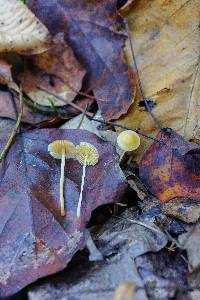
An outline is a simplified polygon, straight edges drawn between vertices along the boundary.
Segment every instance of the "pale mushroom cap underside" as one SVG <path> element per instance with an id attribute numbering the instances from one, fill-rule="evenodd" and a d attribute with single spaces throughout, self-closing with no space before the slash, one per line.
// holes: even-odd
<path id="1" fill-rule="evenodd" d="M 23 54 L 37 54 L 43 52 L 49 48 L 51 40 L 50 35 L 48 30 L 39 20 L 28 8 L 27 6 L 23 4 L 21 0 L 0 0 L 0 53 L 5 52 L 15 52 Z"/>
<path id="2" fill-rule="evenodd" d="M 130 130 L 125 130 L 119 134 L 117 139 L 117 143 L 120 148 L 125 151 L 132 151 L 137 149 L 140 145 L 140 139 L 139 135 L 135 132 Z"/>
<path id="3" fill-rule="evenodd" d="M 93 166 L 97 164 L 99 159 L 99 155 L 98 151 L 92 144 L 85 142 L 81 142 L 76 148 L 76 158 L 79 162 L 80 164 L 84 165 L 85 160 L 86 158 L 86 165 L 91 165 Z"/>
<path id="4" fill-rule="evenodd" d="M 53 157 L 57 159 L 61 159 L 62 157 L 62 152 L 64 148 L 65 153 L 65 157 L 68 158 L 74 158 L 76 153 L 76 149 L 75 145 L 71 142 L 67 140 L 55 140 L 55 141 L 49 144 L 48 146 L 48 150 Z"/>

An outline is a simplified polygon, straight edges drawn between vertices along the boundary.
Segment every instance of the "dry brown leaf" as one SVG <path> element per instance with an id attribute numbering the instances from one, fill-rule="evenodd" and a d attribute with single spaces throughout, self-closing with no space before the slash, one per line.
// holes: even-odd
<path id="1" fill-rule="evenodd" d="M 78 0 L 80 1 L 68 0 L 63 1 L 57 0 L 29 0 L 28 4 L 30 8 L 35 14 L 47 27 L 53 36 L 60 32 L 65 32 L 65 39 L 74 52 L 78 60 L 87 72 L 84 88 L 86 92 L 93 90 L 94 94 L 97 99 L 98 105 L 104 119 L 107 120 L 117 119 L 127 112 L 134 99 L 135 93 L 135 75 L 131 69 L 127 64 L 124 54 L 124 47 L 126 38 L 122 29 L 123 23 L 116 9 L 117 0 L 103 0 L 99 1 L 89 0 Z"/>
<path id="2" fill-rule="evenodd" d="M 156 0 L 141 0 L 135 2 L 135 4 L 127 16 L 139 71 L 145 94 L 145 95 L 151 99 L 150 103 L 153 107 L 153 112 L 156 116 L 163 127 L 170 127 L 187 139 L 200 139 L 199 109 L 200 99 L 200 91 L 199 87 L 200 83 L 199 56 L 200 44 L 199 40 L 200 2 L 197 0 L 174 0 L 170 1 Z M 151 117 L 146 111 L 143 103 L 139 94 L 138 94 L 134 103 L 126 116 L 120 120 L 122 123 L 132 127 L 137 127 L 147 133 L 157 133 L 157 128 Z M 137 157 L 142 155 L 149 142 L 145 140 L 136 155 Z M 127 46 L 126 52 L 130 62 L 132 62 L 132 57 L 130 51 L 130 47 Z"/>
<path id="3" fill-rule="evenodd" d="M 15 52 L 29 54 L 33 54 L 40 53 L 48 49 L 50 44 L 50 35 L 47 29 L 36 17 L 28 8 L 28 7 L 18 0 L 11 0 L 7 1 L 3 0 L 0 0 L 0 52 Z"/>
<path id="4" fill-rule="evenodd" d="M 75 58 L 72 50 L 65 41 L 62 33 L 59 33 L 54 37 L 51 49 L 41 54 L 32 56 L 27 61 L 26 67 L 19 77 L 23 85 L 23 91 L 29 96 L 32 101 L 44 106 L 63 106 L 72 101 L 75 97 L 82 86 L 82 81 L 86 72 Z M 62 97 L 65 101 L 60 100 L 55 96 Z M 48 93 L 52 93 L 52 96 Z"/>

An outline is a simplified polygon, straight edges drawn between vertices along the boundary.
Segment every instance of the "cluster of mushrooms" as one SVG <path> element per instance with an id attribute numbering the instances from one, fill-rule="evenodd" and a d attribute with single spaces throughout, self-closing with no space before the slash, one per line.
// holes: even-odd
<path id="1" fill-rule="evenodd" d="M 80 145 L 76 146 L 69 140 L 56 140 L 48 145 L 48 150 L 50 153 L 50 155 L 57 159 L 61 159 L 61 164 L 60 187 L 60 208 L 62 218 L 66 215 L 65 207 L 64 190 L 64 176 L 65 160 L 70 158 L 78 161 L 83 167 L 81 186 L 77 209 L 77 218 L 80 218 L 81 212 L 81 208 L 83 191 L 87 166 L 94 166 L 98 163 L 99 159 L 99 154 L 97 149 L 91 144 L 87 142 L 81 142 Z M 117 139 L 117 143 L 120 148 L 125 152 L 129 152 L 134 150 L 138 148 L 140 144 L 140 138 L 138 134 L 134 131 L 126 130 L 119 134 Z"/>

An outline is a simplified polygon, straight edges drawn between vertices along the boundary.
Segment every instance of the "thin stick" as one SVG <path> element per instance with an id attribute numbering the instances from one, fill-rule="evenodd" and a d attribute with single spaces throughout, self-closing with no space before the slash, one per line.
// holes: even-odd
<path id="1" fill-rule="evenodd" d="M 119 216 L 115 216 L 113 217 L 128 221 L 131 223 L 139 225 L 144 227 L 150 230 L 160 234 L 163 233 L 162 231 L 155 228 L 147 224 L 140 221 L 128 218 L 124 218 Z"/>
<path id="2" fill-rule="evenodd" d="M 166 143 L 162 140 L 158 138 L 148 134 L 146 134 L 135 128 L 135 129 L 128 127 L 127 126 L 112 122 L 101 120 L 90 117 L 89 117 L 91 120 L 104 124 L 118 127 L 124 129 L 133 131 L 144 137 L 155 141 L 161 143 L 159 144 L 164 144 Z"/>
<path id="3" fill-rule="evenodd" d="M 82 201 L 82 197 L 84 185 L 85 178 L 86 168 L 87 157 L 86 155 L 84 162 L 83 169 L 82 180 L 81 185 L 81 189 L 78 202 L 77 211 L 77 218 L 80 218 L 81 207 Z"/>
<path id="4" fill-rule="evenodd" d="M 53 96 L 58 99 L 62 101 L 67 105 L 69 105 L 81 112 L 84 113 L 85 110 L 76 104 L 72 102 L 66 100 L 65 98 L 54 93 L 49 91 L 43 87 L 39 86 L 36 87 L 41 90 L 46 92 L 48 94 Z M 87 111 L 85 114 L 89 117 L 92 117 L 93 115 L 93 114 Z"/>
<path id="5" fill-rule="evenodd" d="M 60 201 L 61 211 L 61 215 L 63 218 L 66 214 L 64 204 L 64 176 L 65 160 L 65 149 L 62 149 L 61 167 L 61 171 L 60 184 Z"/>
<path id="6" fill-rule="evenodd" d="M 88 105 L 86 105 L 84 112 L 82 115 L 81 119 L 77 127 L 77 129 L 80 129 L 85 117 L 87 110 Z"/>
<path id="7" fill-rule="evenodd" d="M 5 158 L 15 138 L 17 133 L 20 126 L 21 121 L 23 114 L 23 96 L 22 89 L 20 86 L 19 93 L 20 109 L 16 124 L 10 136 L 10 137 L 7 142 L 1 154 L 0 155 L 0 162 Z"/>
<path id="8" fill-rule="evenodd" d="M 142 97 L 144 102 L 145 102 L 145 105 L 148 112 L 151 116 L 154 122 L 161 131 L 162 129 L 162 128 L 159 123 L 157 119 L 153 113 L 152 112 L 149 106 L 143 90 L 142 84 L 140 78 L 135 55 L 134 51 L 133 44 L 129 28 L 128 22 L 129 21 L 125 19 L 125 23 L 126 29 L 127 32 L 130 45 L 131 52 L 134 64 L 135 70 L 137 77 L 137 79 L 140 91 Z"/>

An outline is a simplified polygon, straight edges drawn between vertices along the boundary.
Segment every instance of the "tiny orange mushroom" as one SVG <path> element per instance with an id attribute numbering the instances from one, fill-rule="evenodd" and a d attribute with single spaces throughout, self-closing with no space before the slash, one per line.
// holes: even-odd
<path id="1" fill-rule="evenodd" d="M 53 157 L 57 159 L 61 159 L 61 167 L 60 186 L 60 198 L 61 212 L 61 216 L 64 217 L 66 215 L 64 203 L 64 175 L 65 159 L 74 158 L 75 156 L 76 149 L 75 145 L 71 142 L 67 140 L 55 140 L 55 141 L 48 145 L 48 150 Z"/>

